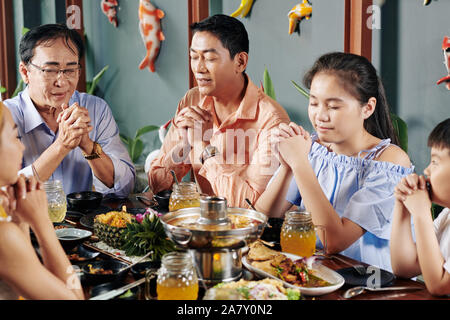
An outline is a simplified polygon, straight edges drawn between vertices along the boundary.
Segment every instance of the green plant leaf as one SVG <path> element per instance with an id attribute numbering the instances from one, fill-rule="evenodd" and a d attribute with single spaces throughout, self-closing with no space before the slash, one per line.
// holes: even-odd
<path id="1" fill-rule="evenodd" d="M 158 130 L 159 128 L 158 126 L 150 125 L 146 126 L 145 126 L 137 130 L 135 137 L 135 139 L 138 138 L 144 134 L 153 131 Z"/>
<path id="2" fill-rule="evenodd" d="M 6 88 L 1 86 L 0 89 L 0 94 L 2 94 L 6 92 L 8 90 Z"/>
<path id="3" fill-rule="evenodd" d="M 107 65 L 95 76 L 94 77 L 91 83 L 88 91 L 86 92 L 89 94 L 93 95 L 95 90 L 97 86 L 97 85 L 105 73 L 109 68 L 109 65 Z"/>
<path id="4" fill-rule="evenodd" d="M 24 90 L 25 86 L 25 84 L 23 80 L 21 78 L 16 88 L 11 97 L 12 98 L 18 95 L 18 93 Z"/>
<path id="5" fill-rule="evenodd" d="M 408 150 L 408 128 L 406 122 L 395 114 L 393 113 L 390 114 L 393 127 L 396 132 L 400 142 L 400 146 L 406 153 Z"/>
<path id="6" fill-rule="evenodd" d="M 144 144 L 143 144 L 142 140 L 138 139 L 134 141 L 134 142 L 132 145 L 131 157 L 133 162 L 135 163 L 141 155 L 144 148 Z"/>
<path id="7" fill-rule="evenodd" d="M 29 30 L 30 32 L 30 29 L 25 27 L 23 27 L 22 30 L 22 35 L 25 35 Z"/>
<path id="8" fill-rule="evenodd" d="M 121 140 L 124 144 L 128 146 L 130 143 L 130 138 L 122 134 L 119 134 L 119 136 Z"/>
<path id="9" fill-rule="evenodd" d="M 309 99 L 310 95 L 309 94 L 305 89 L 298 85 L 295 81 L 291 80 L 291 81 L 297 90 L 308 99 Z"/>
<path id="10" fill-rule="evenodd" d="M 266 67 L 264 71 L 263 78 L 263 82 L 264 92 L 270 97 L 274 100 L 276 100 L 276 96 L 272 80 L 271 79 L 270 75 Z"/>

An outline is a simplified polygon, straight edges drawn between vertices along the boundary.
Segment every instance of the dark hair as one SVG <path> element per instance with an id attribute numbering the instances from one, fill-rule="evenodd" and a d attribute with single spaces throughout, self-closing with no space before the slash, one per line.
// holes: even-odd
<path id="1" fill-rule="evenodd" d="M 235 18 L 227 15 L 219 14 L 207 18 L 197 23 L 193 23 L 190 27 L 194 35 L 197 31 L 205 31 L 210 32 L 216 36 L 221 42 L 224 47 L 229 51 L 232 60 L 235 56 L 235 55 L 241 52 L 249 53 L 249 43 L 248 34 L 242 22 Z"/>
<path id="2" fill-rule="evenodd" d="M 428 139 L 428 147 L 432 147 L 440 149 L 446 148 L 450 150 L 450 118 L 447 118 L 447 119 L 438 124 L 432 131 L 429 136 Z"/>
<path id="3" fill-rule="evenodd" d="M 332 74 L 338 77 L 347 91 L 355 97 L 362 105 L 367 103 L 371 97 L 376 98 L 377 104 L 374 112 L 369 118 L 364 121 L 364 128 L 371 134 L 381 139 L 390 138 L 392 143 L 399 145 L 399 139 L 393 127 L 384 87 L 373 65 L 364 57 L 354 54 L 338 52 L 333 52 L 321 56 L 315 63 L 311 69 L 305 74 L 303 81 L 305 86 L 310 89 L 312 81 L 315 75 L 322 72 Z"/>
<path id="4" fill-rule="evenodd" d="M 34 28 L 28 31 L 22 38 L 19 47 L 21 61 L 28 64 L 34 55 L 34 49 L 41 44 L 55 40 L 63 37 L 68 48 L 73 51 L 72 47 L 68 44 L 70 39 L 78 50 L 77 54 L 80 61 L 84 53 L 84 44 L 82 38 L 75 30 L 69 29 L 66 25 L 60 24 L 46 24 Z"/>

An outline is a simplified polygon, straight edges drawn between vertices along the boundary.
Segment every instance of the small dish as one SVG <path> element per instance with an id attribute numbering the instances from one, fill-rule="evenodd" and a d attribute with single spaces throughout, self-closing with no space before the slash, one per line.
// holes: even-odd
<path id="1" fill-rule="evenodd" d="M 137 264 L 132 267 L 131 268 L 131 272 L 135 280 L 138 280 L 144 277 L 147 270 L 150 269 L 159 269 L 161 265 L 161 261 L 148 261 L 146 262 L 142 262 Z"/>
<path id="2" fill-rule="evenodd" d="M 71 251 L 67 253 L 67 255 L 69 259 L 72 264 L 83 263 L 94 259 L 100 255 L 100 252 L 87 249 L 81 244 Z"/>
<path id="3" fill-rule="evenodd" d="M 62 228 L 64 229 L 59 229 L 55 230 L 56 235 L 60 242 L 62 246 L 65 250 L 70 250 L 77 246 L 86 240 L 91 236 L 92 236 L 92 232 L 91 231 L 75 228 Z"/>
<path id="4" fill-rule="evenodd" d="M 124 270 L 120 272 L 119 271 L 129 265 L 125 263 L 117 260 L 102 260 L 100 261 L 93 261 L 95 262 L 85 264 L 82 268 L 83 275 L 85 281 L 91 284 L 98 284 L 102 283 L 111 282 L 121 281 L 125 278 L 129 271 L 129 269 Z M 113 271 L 109 274 L 90 273 L 90 267 L 93 269 L 102 269 L 105 271 Z"/>
<path id="5" fill-rule="evenodd" d="M 156 201 L 158 202 L 158 206 L 161 211 L 168 212 L 169 210 L 169 203 L 172 190 L 164 190 L 159 192 L 153 196 Z"/>
<path id="6" fill-rule="evenodd" d="M 127 284 L 126 283 L 119 281 L 115 281 L 117 282 L 113 282 L 105 283 L 95 286 L 91 289 L 91 298 L 111 291 L 115 289 L 117 289 L 122 287 Z M 113 300 L 137 300 L 139 296 L 140 290 L 139 286 L 130 289 L 126 292 L 113 298 Z"/>
<path id="7" fill-rule="evenodd" d="M 330 286 L 318 287 L 305 287 L 293 285 L 287 282 L 282 280 L 277 277 L 270 274 L 251 265 L 247 259 L 247 255 L 242 258 L 243 265 L 249 270 L 263 277 L 269 277 L 281 281 L 285 287 L 295 288 L 300 290 L 302 294 L 309 296 L 317 296 L 326 294 L 337 290 L 344 285 L 345 281 L 343 277 L 338 273 L 327 267 L 319 263 L 313 263 L 312 268 L 315 275 L 332 284 Z M 284 255 L 294 261 L 294 260 L 301 259 L 301 257 L 293 254 L 281 252 Z"/>
<path id="8" fill-rule="evenodd" d="M 99 207 L 103 198 L 103 194 L 98 192 L 92 191 L 84 191 L 82 192 L 77 192 L 68 194 L 66 198 L 69 205 L 69 209 L 76 211 L 80 211 L 82 212 L 95 209 Z"/>

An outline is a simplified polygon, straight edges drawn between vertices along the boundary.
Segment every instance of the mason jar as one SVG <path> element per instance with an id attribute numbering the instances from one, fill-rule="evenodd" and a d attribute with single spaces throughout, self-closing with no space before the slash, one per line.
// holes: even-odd
<path id="1" fill-rule="evenodd" d="M 66 215 L 67 207 L 67 202 L 65 193 L 64 193 L 61 181 L 57 180 L 50 180 L 43 183 L 44 189 L 47 196 L 49 217 L 52 222 L 60 222 L 64 221 Z"/>
<path id="2" fill-rule="evenodd" d="M 169 202 L 169 211 L 175 211 L 183 208 L 196 207 L 200 207 L 200 195 L 197 190 L 196 184 L 193 182 L 180 182 L 177 184 L 176 182 L 173 186 L 173 190 Z"/>
<path id="3" fill-rule="evenodd" d="M 171 252 L 163 256 L 161 262 L 161 267 L 157 273 L 157 300 L 197 300 L 199 288 L 197 276 L 193 262 L 193 259 L 191 254 L 187 252 Z"/>
<path id="4" fill-rule="evenodd" d="M 306 211 L 291 211 L 286 213 L 284 222 L 281 229 L 280 240 L 281 248 L 283 252 L 291 253 L 303 257 L 310 257 L 315 253 L 316 239 L 316 233 L 314 223 L 313 225 L 311 214 Z"/>

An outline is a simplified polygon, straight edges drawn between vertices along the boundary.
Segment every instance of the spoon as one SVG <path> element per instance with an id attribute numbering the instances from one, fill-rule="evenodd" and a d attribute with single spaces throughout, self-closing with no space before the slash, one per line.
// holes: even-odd
<path id="1" fill-rule="evenodd" d="M 170 170 L 170 172 L 172 175 L 175 183 L 178 185 L 179 183 L 175 173 L 174 170 Z"/>
<path id="2" fill-rule="evenodd" d="M 363 293 L 365 290 L 374 291 L 385 291 L 404 290 L 419 290 L 424 288 L 418 287 L 408 287 L 404 286 L 392 287 L 375 287 L 375 288 L 360 286 L 359 286 L 348 289 L 343 295 L 344 298 L 348 299 Z"/>
<path id="3" fill-rule="evenodd" d="M 142 257 L 137 261 L 135 263 L 131 264 L 126 267 L 123 268 L 118 271 L 118 273 L 122 273 L 121 272 L 126 270 L 130 268 L 139 263 L 146 258 L 151 254 L 154 252 L 152 251 L 149 252 Z"/>

